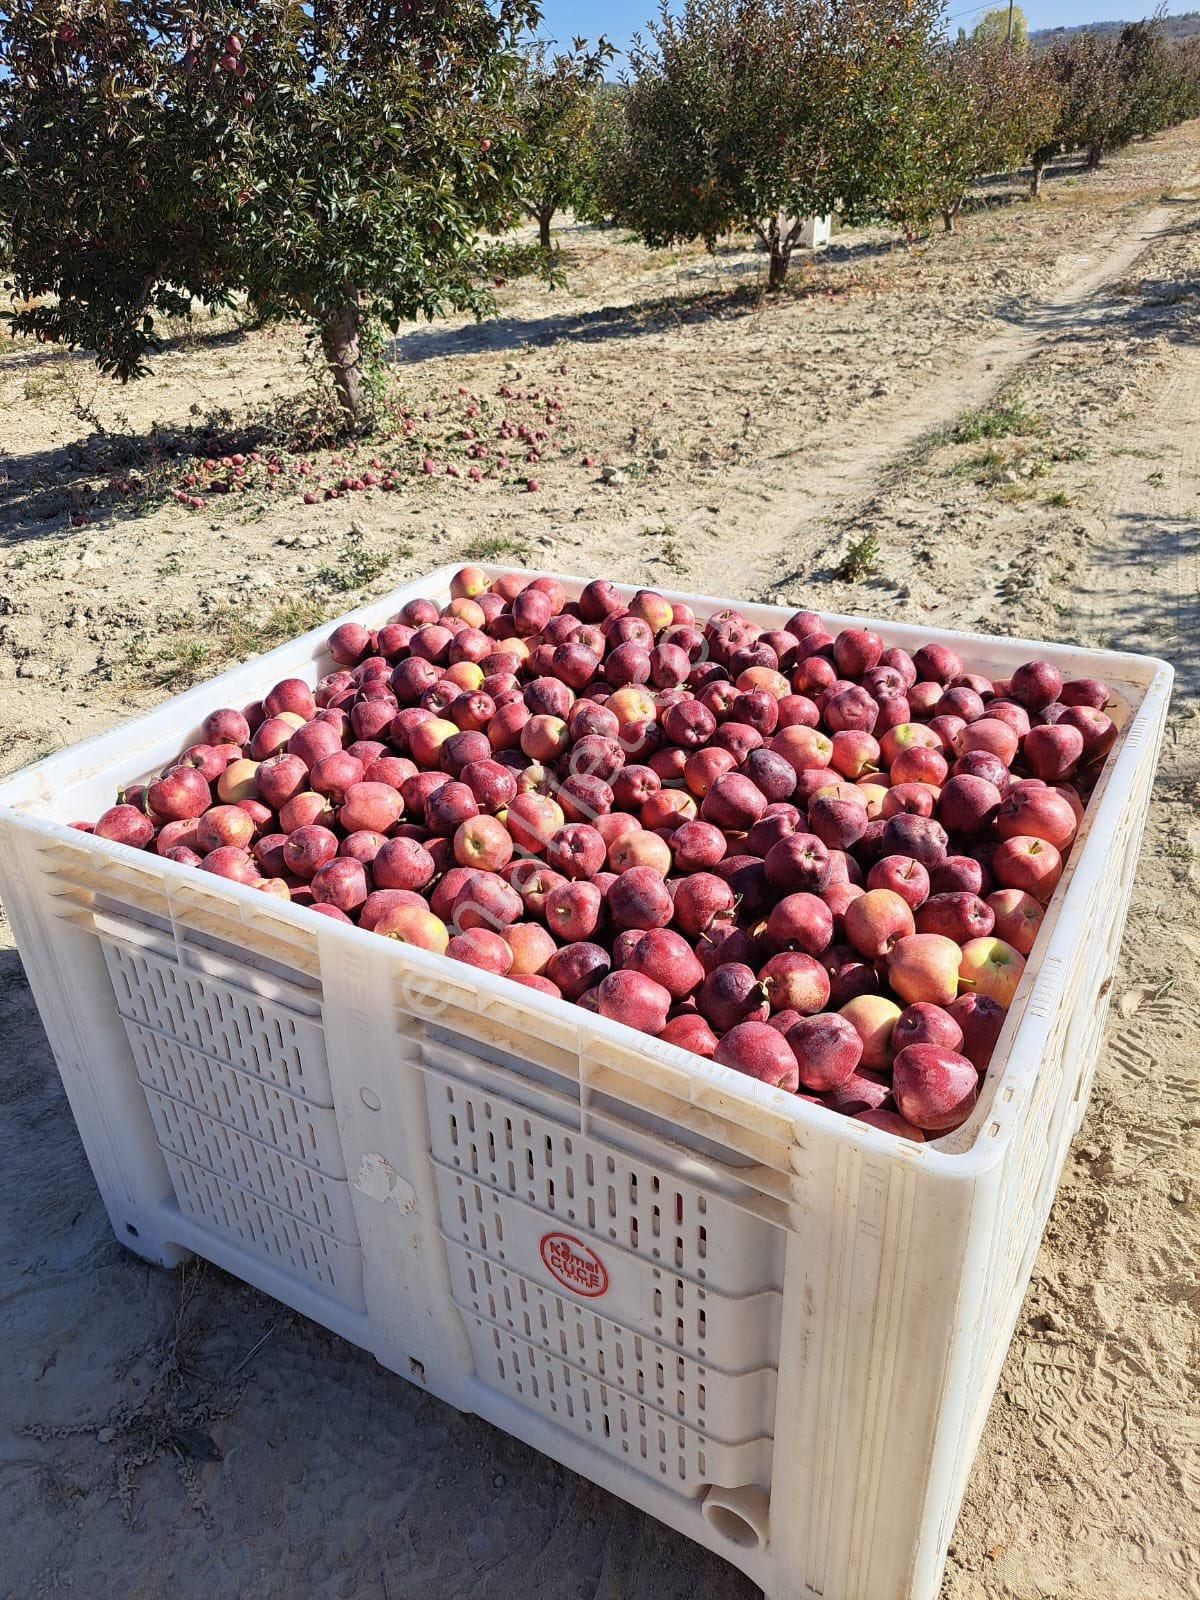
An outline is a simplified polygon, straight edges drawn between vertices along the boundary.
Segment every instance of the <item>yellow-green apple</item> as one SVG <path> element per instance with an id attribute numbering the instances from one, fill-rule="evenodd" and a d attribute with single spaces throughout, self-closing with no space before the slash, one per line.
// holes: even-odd
<path id="1" fill-rule="evenodd" d="M 1012 945 L 993 935 L 970 941 L 962 948 L 959 966 L 959 980 L 963 990 L 986 996 L 1005 1008 L 1010 1005 L 1025 968 L 1025 959 Z"/>

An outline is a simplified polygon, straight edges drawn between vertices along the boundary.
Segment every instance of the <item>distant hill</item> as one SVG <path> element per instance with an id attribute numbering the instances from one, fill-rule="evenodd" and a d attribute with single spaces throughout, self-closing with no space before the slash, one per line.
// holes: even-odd
<path id="1" fill-rule="evenodd" d="M 1058 38 L 1085 32 L 1091 32 L 1101 36 L 1116 35 L 1128 24 L 1122 21 L 1102 21 L 1074 26 L 1030 31 L 1029 36 L 1031 44 L 1043 46 Z M 1159 23 L 1164 37 L 1174 40 L 1183 40 L 1200 36 L 1200 12 L 1190 12 L 1177 15 L 1163 17 Z"/>

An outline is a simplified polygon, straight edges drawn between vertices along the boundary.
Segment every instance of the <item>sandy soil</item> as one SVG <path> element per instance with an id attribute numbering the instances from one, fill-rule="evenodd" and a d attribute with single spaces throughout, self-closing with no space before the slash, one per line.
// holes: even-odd
<path id="1" fill-rule="evenodd" d="M 140 387 L 111 390 L 81 361 L 26 347 L 0 349 L 0 770 L 82 737 L 218 667 L 226 654 L 468 551 L 511 552 L 545 566 L 888 617 L 1149 650 L 1175 661 L 1179 683 L 1090 1112 L 1072 1155 L 982 1444 L 947 1566 L 944 1600 L 1179 1600 L 1200 1595 L 1192 1554 L 1200 1494 L 1200 1434 L 1196 1430 L 1197 1062 L 1200 1045 L 1200 330 L 1199 127 L 1193 125 L 1116 158 L 1098 174 L 1061 173 L 1040 207 L 997 190 L 954 238 L 907 251 L 874 234 L 843 235 L 779 303 L 761 303 L 754 255 L 654 257 L 594 230 L 567 230 L 568 290 L 508 289 L 494 323 L 404 330 L 396 345 L 413 438 L 381 449 L 400 485 L 305 507 L 292 474 L 188 512 L 162 493 L 187 467 L 170 454 L 178 429 L 208 421 L 253 446 L 269 406 L 296 409 L 295 336 L 264 331 L 177 342 Z M 12 1533 L 0 1594 L 256 1595 L 741 1600 L 755 1591 L 729 1568 L 509 1439 L 413 1391 L 357 1351 L 210 1268 L 164 1275 L 116 1245 L 92 1184 L 5 924 L 0 923 L 0 1158 L 4 1161 L 0 1517 Z M 474 484 L 416 471 L 423 453 L 459 460 L 465 388 L 487 399 L 486 420 L 533 418 L 532 389 L 563 402 L 542 460 Z M 362 469 L 310 450 L 322 483 Z M 163 1442 L 184 1429 L 192 1455 Z"/>

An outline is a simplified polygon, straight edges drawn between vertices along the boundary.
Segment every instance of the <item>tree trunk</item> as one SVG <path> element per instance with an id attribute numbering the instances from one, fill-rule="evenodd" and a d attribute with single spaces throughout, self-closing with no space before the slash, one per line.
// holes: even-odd
<path id="1" fill-rule="evenodd" d="M 784 241 L 772 239 L 770 252 L 768 288 L 776 288 L 782 285 L 786 278 L 790 264 L 791 246 Z"/>
<path id="2" fill-rule="evenodd" d="M 1088 170 L 1098 168 L 1101 163 L 1102 153 L 1102 148 L 1098 145 L 1088 146 L 1086 164 Z"/>
<path id="3" fill-rule="evenodd" d="M 948 234 L 954 234 L 957 230 L 957 221 L 964 198 L 960 195 L 951 206 L 943 211 L 944 231 Z"/>
<path id="4" fill-rule="evenodd" d="M 360 317 L 357 293 L 353 293 L 346 303 L 326 321 L 321 330 L 322 347 L 328 364 L 340 407 L 347 423 L 356 428 L 363 420 L 364 378 L 360 330 Z"/>
<path id="5" fill-rule="evenodd" d="M 1032 166 L 1030 189 L 1031 198 L 1040 198 L 1042 194 L 1043 182 L 1046 164 L 1035 160 Z"/>
<path id="6" fill-rule="evenodd" d="M 552 249 L 551 228 L 552 211 L 543 211 L 538 214 L 539 236 L 539 244 L 542 250 L 548 252 Z"/>

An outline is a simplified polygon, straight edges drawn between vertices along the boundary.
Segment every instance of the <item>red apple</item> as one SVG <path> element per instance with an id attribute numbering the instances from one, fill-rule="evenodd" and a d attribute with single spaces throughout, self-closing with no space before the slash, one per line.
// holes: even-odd
<path id="1" fill-rule="evenodd" d="M 650 867 L 632 867 L 620 873 L 607 893 L 607 904 L 615 926 L 619 928 L 638 928 L 647 930 L 665 926 L 672 920 L 673 902 L 661 876 Z"/>
<path id="2" fill-rule="evenodd" d="M 797 1065 L 799 1085 L 816 1093 L 822 1093 L 845 1086 L 852 1077 L 862 1058 L 864 1047 L 862 1038 L 852 1022 L 836 1013 L 802 1017 L 789 1028 L 785 1036 Z"/>
<path id="3" fill-rule="evenodd" d="M 958 892 L 933 895 L 916 911 L 915 919 L 917 932 L 923 934 L 939 934 L 961 945 L 972 938 L 985 936 L 992 932 L 995 918 L 990 906 L 975 894 Z"/>
<path id="4" fill-rule="evenodd" d="M 213 803 L 209 784 L 197 768 L 190 766 L 174 766 L 147 787 L 145 799 L 151 813 L 164 822 L 173 820 L 199 817 Z"/>
<path id="5" fill-rule="evenodd" d="M 953 1050 L 960 1050 L 963 1040 L 962 1028 L 948 1010 L 928 1002 L 917 1002 L 906 1007 L 895 1024 L 892 1037 L 893 1048 L 898 1051 L 913 1044 L 934 1044 Z"/>
<path id="6" fill-rule="evenodd" d="M 829 975 L 819 961 L 803 951 L 783 951 L 771 957 L 759 970 L 758 977 L 766 992 L 772 1011 L 789 1010 L 805 1017 L 820 1012 L 827 1006 L 830 995 Z"/>
<path id="7" fill-rule="evenodd" d="M 145 849 L 155 836 L 155 825 L 147 815 L 136 807 L 123 803 L 114 806 L 105 811 L 97 821 L 93 831 L 96 836 L 124 844 L 137 849 Z M 175 848 L 190 848 L 180 840 L 173 840 L 160 853 L 166 855 L 169 850 Z M 176 820 L 191 824 L 193 817 L 183 817 Z M 169 821 L 165 827 L 173 826 Z"/>
<path id="8" fill-rule="evenodd" d="M 910 1123 L 926 1132 L 946 1132 L 958 1126 L 967 1119 L 975 1105 L 978 1089 L 978 1075 L 971 1061 L 954 1051 L 934 1044 L 909 1045 L 898 1053 L 893 1068 L 893 1090 L 900 1113 Z"/>
<path id="9" fill-rule="evenodd" d="M 589 939 L 597 929 L 601 918 L 603 899 L 600 889 L 592 882 L 559 880 L 544 896 L 544 914 L 547 925 L 557 940 L 570 943 Z"/>
<path id="10" fill-rule="evenodd" d="M 795 1091 L 798 1081 L 797 1063 L 789 1042 L 776 1030 L 760 1021 L 749 1020 L 736 1025 L 723 1036 L 717 1046 L 714 1059 L 719 1064 L 734 1069 L 769 1085 L 789 1091 Z"/>
<path id="11" fill-rule="evenodd" d="M 900 895 L 889 889 L 872 889 L 846 907 L 844 920 L 846 941 L 856 950 L 869 959 L 874 960 L 886 955 L 895 943 L 913 934 L 915 930 L 912 908 Z"/>
<path id="12" fill-rule="evenodd" d="M 600 980 L 597 989 L 597 1007 L 601 1015 L 646 1033 L 659 1034 L 665 1025 L 672 998 L 665 988 L 642 973 L 626 969 L 611 972 Z"/>
<path id="13" fill-rule="evenodd" d="M 986 1071 L 1005 1020 L 1006 1008 L 989 996 L 976 993 L 966 993 L 958 997 L 947 1010 L 962 1031 L 964 1041 L 957 1048 L 970 1059 L 980 1073 Z"/>
<path id="14" fill-rule="evenodd" d="M 1030 894 L 1013 888 L 1005 888 L 988 895 L 987 903 L 994 916 L 994 933 L 1024 956 L 1029 954 L 1038 934 L 1045 914 L 1043 906 Z"/>
<path id="15" fill-rule="evenodd" d="M 672 906 L 673 920 L 686 936 L 695 939 L 709 932 L 714 925 L 732 918 L 737 903 L 736 893 L 726 881 L 713 873 L 699 872 L 683 879 L 676 884 Z"/>
<path id="16" fill-rule="evenodd" d="M 1000 887 L 1022 890 L 1043 903 L 1049 900 L 1062 874 L 1063 866 L 1060 852 L 1047 841 L 1036 837 L 1020 835 L 1004 839 L 992 855 L 992 872 Z"/>
<path id="17" fill-rule="evenodd" d="M 681 1014 L 668 1020 L 658 1036 L 662 1041 L 709 1059 L 713 1058 L 719 1041 L 705 1020 L 696 1012 Z"/>
<path id="18" fill-rule="evenodd" d="M 638 934 L 628 958 L 623 964 L 624 969 L 643 973 L 668 991 L 673 1001 L 678 1002 L 693 992 L 705 978 L 705 970 L 688 942 L 669 928 L 656 928 Z"/>
<path id="19" fill-rule="evenodd" d="M 585 941 L 577 941 L 557 950 L 547 963 L 544 974 L 557 985 L 565 999 L 577 1001 L 590 990 L 594 989 L 611 968 L 611 956 L 600 945 Z"/>
<path id="20" fill-rule="evenodd" d="M 254 838 L 255 830 L 253 820 L 238 805 L 216 805 L 195 820 L 195 847 L 202 855 L 223 846 L 248 847 Z"/>
<path id="21" fill-rule="evenodd" d="M 914 911 L 928 898 L 930 891 L 930 873 L 920 862 L 904 855 L 888 855 L 873 863 L 867 875 L 866 886 L 868 890 L 887 890 L 899 896 Z"/>

